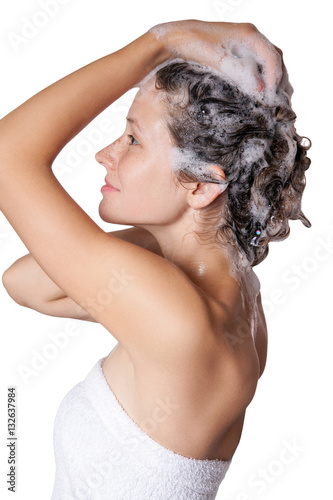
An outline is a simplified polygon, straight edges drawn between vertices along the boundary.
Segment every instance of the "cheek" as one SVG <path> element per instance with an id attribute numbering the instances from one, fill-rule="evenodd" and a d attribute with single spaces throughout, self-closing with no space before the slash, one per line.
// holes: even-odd
<path id="1" fill-rule="evenodd" d="M 162 172 L 152 178 L 152 182 L 147 187 L 147 196 L 146 207 L 149 203 L 150 208 L 156 215 L 156 217 L 165 218 L 172 218 L 181 211 L 183 210 L 185 199 L 185 190 L 176 186 L 169 171 L 162 168 Z"/>
<path id="2" fill-rule="evenodd" d="M 118 171 L 118 176 L 123 192 L 126 196 L 134 196 L 136 199 L 144 197 L 148 198 L 152 196 L 156 196 L 164 182 L 163 177 L 159 163 L 159 160 L 152 158 L 147 159 L 144 155 L 133 154 L 133 156 L 129 155 L 119 166 Z"/>
<path id="3" fill-rule="evenodd" d="M 137 174 L 131 177 L 127 184 L 124 187 L 123 196 L 124 194 L 124 200 L 128 209 L 135 213 L 142 215 L 151 213 L 156 215 L 160 212 L 162 208 L 165 208 L 170 199 L 170 188 L 164 180 L 154 172 L 149 175 L 143 175 Z"/>
<path id="4" fill-rule="evenodd" d="M 167 222 L 172 219 L 182 211 L 184 206 L 184 188 L 176 185 L 172 168 L 165 160 L 165 155 L 163 150 L 160 155 L 156 155 L 152 158 L 128 157 L 121 162 L 118 169 L 118 177 L 122 191 L 112 198 L 110 197 L 105 204 L 105 210 L 109 209 L 109 213 L 118 214 L 132 220 L 139 220 L 143 222 L 161 223 Z"/>

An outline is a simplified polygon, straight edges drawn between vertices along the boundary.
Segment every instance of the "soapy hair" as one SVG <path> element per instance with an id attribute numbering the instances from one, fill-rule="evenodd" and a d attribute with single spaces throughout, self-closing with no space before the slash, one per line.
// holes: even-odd
<path id="1" fill-rule="evenodd" d="M 297 134 L 294 125 L 296 116 L 291 108 L 289 97 L 281 95 L 278 105 L 270 106 L 246 94 L 220 74 L 211 71 L 205 66 L 190 62 L 173 62 L 166 65 L 156 72 L 155 88 L 166 93 L 163 100 L 167 104 L 168 126 L 179 154 L 175 171 L 178 179 L 187 182 L 219 182 L 209 172 L 208 164 L 217 164 L 223 169 L 228 185 L 226 192 L 217 197 L 209 206 L 200 210 L 203 226 L 202 238 L 213 233 L 214 241 L 228 242 L 242 251 L 251 267 L 256 266 L 268 255 L 268 243 L 285 239 L 290 234 L 289 220 L 299 219 L 307 227 L 312 226 L 301 210 L 301 199 L 305 184 L 305 173 L 312 161 L 306 155 L 312 142 Z M 227 198 L 227 203 L 221 203 L 222 197 Z"/>

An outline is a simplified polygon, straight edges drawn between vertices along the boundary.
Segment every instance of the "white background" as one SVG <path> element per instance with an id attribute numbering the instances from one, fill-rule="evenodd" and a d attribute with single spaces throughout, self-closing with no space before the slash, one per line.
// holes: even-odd
<path id="1" fill-rule="evenodd" d="M 269 330 L 269 347 L 267 368 L 259 383 L 257 393 L 247 412 L 242 439 L 230 469 L 219 490 L 217 499 L 231 500 L 332 498 L 331 467 L 332 431 L 331 379 L 332 339 L 332 296 L 330 283 L 333 265 L 333 215 L 330 204 L 333 175 L 332 171 L 330 126 L 332 117 L 330 67 L 330 33 L 328 1 L 254 0 L 168 0 L 164 3 L 148 0 L 125 0 L 121 2 L 102 0 L 62 0 L 53 16 L 43 14 L 42 0 L 18 0 L 0 4 L 1 49 L 0 116 L 5 115 L 41 89 L 80 67 L 125 45 L 154 25 L 166 21 L 194 18 L 213 21 L 252 22 L 275 44 L 282 48 L 294 91 L 293 106 L 298 116 L 296 126 L 298 133 L 312 138 L 313 146 L 309 153 L 312 163 L 308 174 L 302 209 L 314 225 L 308 230 L 299 221 L 291 222 L 291 236 L 284 242 L 272 244 L 269 257 L 256 270 L 262 285 L 262 293 Z M 16 305 L 0 285 L 1 331 L 1 391 L 0 494 L 2 498 L 45 500 L 51 497 L 54 477 L 54 465 L 52 435 L 55 414 L 64 395 L 89 372 L 96 360 L 108 354 L 117 341 L 100 325 L 44 316 Z M 84 131 L 71 142 L 59 156 L 57 170 L 59 179 L 71 195 L 100 226 L 109 231 L 120 228 L 106 224 L 98 218 L 98 210 L 104 173 L 94 159 L 94 153 L 119 136 L 124 128 L 124 120 L 130 100 L 126 97 L 107 110 L 88 127 L 92 134 L 89 139 Z M 18 420 L 18 478 L 16 495 L 7 492 L 6 403 L 7 386 L 16 385 Z M 4 217 L 0 213 L 0 274 L 27 250 Z M 61 337 L 66 345 L 56 348 L 54 339 Z M 36 356 L 45 360 L 34 372 Z M 103 123 L 104 118 L 109 120 L 108 131 Z M 293 453 L 286 451 L 289 446 L 295 448 Z"/>

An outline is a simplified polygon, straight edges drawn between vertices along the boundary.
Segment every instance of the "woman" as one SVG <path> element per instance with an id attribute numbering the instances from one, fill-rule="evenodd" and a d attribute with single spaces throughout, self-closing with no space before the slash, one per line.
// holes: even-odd
<path id="1" fill-rule="evenodd" d="M 0 121 L 0 208 L 31 253 L 5 271 L 2 283 L 15 301 L 49 315 L 99 321 L 119 342 L 108 356 L 98 361 L 84 381 L 73 388 L 64 399 L 56 416 L 54 440 L 57 470 L 52 500 L 90 498 L 214 499 L 239 442 L 247 407 L 252 399 L 266 362 L 267 335 L 257 279 L 252 268 L 266 257 L 269 241 L 286 237 L 289 231 L 288 220 L 298 218 L 309 225 L 300 208 L 305 171 L 310 162 L 293 127 L 295 117 L 290 108 L 290 88 L 280 53 L 252 25 L 185 21 L 157 26 L 126 47 L 79 70 L 42 91 Z M 99 113 L 140 81 L 140 89 L 127 116 L 126 130 L 119 139 L 96 154 L 96 160 L 107 170 L 99 212 L 104 221 L 135 227 L 106 235 L 64 191 L 52 173 L 51 165 L 62 148 Z"/>

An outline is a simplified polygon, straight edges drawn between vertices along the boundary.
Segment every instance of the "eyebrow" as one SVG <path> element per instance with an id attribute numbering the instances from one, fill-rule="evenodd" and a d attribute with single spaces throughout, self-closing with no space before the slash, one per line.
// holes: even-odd
<path id="1" fill-rule="evenodd" d="M 137 119 L 128 117 L 125 119 L 130 123 L 134 124 L 138 129 L 142 134 L 142 130 L 139 123 Z"/>

